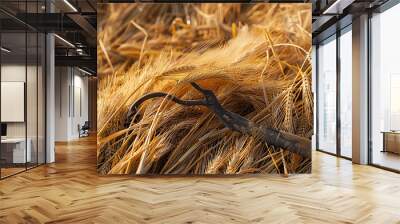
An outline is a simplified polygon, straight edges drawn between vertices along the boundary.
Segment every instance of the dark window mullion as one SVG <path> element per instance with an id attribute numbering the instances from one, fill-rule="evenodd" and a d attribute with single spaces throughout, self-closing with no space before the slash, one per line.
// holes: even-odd
<path id="1" fill-rule="evenodd" d="M 27 151 L 28 146 L 27 137 L 27 113 L 27 84 L 28 62 L 28 27 L 26 23 L 25 28 L 25 85 L 24 92 L 25 90 L 24 97 L 25 95 L 24 106 L 24 111 L 25 129 L 25 170 L 27 170 L 27 158 L 28 160 Z M 25 21 L 27 21 L 27 0 L 25 2 Z"/>
<path id="2" fill-rule="evenodd" d="M 2 73 L 1 75 L 2 61 L 2 53 L 0 50 L 0 124 L 2 124 L 1 119 L 1 109 L 2 111 L 1 104 L 1 81 Z M 2 149 L 1 144 L 0 145 L 0 179 L 2 179 L 2 175 L 1 171 L 2 171 L 1 153 Z M 2 28 L 2 24 L 0 21 L 0 48 L 2 45 L 2 31 L 1 33 Z"/>
<path id="3" fill-rule="evenodd" d="M 315 115 L 316 123 L 315 121 L 316 129 L 316 133 L 315 131 L 316 137 L 315 135 L 316 144 L 316 148 L 318 151 L 319 147 L 319 99 L 319 58 L 319 44 L 316 45 L 315 54 L 316 59 L 315 68 L 315 81 L 316 89 L 315 98 L 314 100 L 316 101 L 315 106 L 316 107 L 315 109 L 316 117 Z"/>
<path id="4" fill-rule="evenodd" d="M 36 65 L 36 166 L 40 165 L 39 164 L 39 68 L 39 34 L 40 33 L 36 32 L 36 58 L 37 56 Z M 39 13 L 39 1 L 37 0 L 36 3 L 36 13 Z"/>
<path id="5" fill-rule="evenodd" d="M 341 113 L 340 115 L 341 110 L 340 106 L 341 100 L 341 92 L 340 88 L 341 80 L 341 74 L 340 53 L 340 39 L 341 33 L 338 26 L 336 34 L 336 152 L 337 156 L 341 157 Z"/>
<path id="6" fill-rule="evenodd" d="M 367 105 L 367 116 L 368 122 L 367 126 L 368 132 L 367 130 L 368 135 L 367 139 L 368 143 L 367 147 L 368 149 L 368 154 L 367 156 L 368 164 L 373 164 L 373 156 L 372 135 L 372 84 L 372 72 L 371 74 L 372 68 L 371 60 L 372 52 L 372 33 L 371 25 L 372 15 L 372 11 L 368 11 L 368 19 L 367 42 L 368 49 L 367 58 L 367 67 L 368 65 L 367 74 Z"/>

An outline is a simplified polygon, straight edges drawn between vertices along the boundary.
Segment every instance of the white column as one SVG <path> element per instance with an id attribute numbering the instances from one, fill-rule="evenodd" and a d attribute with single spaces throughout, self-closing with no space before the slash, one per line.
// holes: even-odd
<path id="1" fill-rule="evenodd" d="M 54 35 L 51 33 L 46 34 L 46 163 L 50 163 L 55 162 L 55 146 L 54 142 L 55 130 L 55 44 Z M 46 12 L 54 12 L 54 6 L 50 1 L 46 1 Z"/>
<path id="2" fill-rule="evenodd" d="M 353 97 L 352 102 L 352 159 L 354 163 L 361 164 L 368 164 L 368 15 L 361 15 L 361 16 L 353 20 L 352 29 L 353 32 L 352 37 L 352 62 L 353 66 L 352 92 Z"/>
<path id="3" fill-rule="evenodd" d="M 55 147 L 54 143 L 55 129 L 55 54 L 54 50 L 55 46 L 54 39 L 54 34 L 46 34 L 46 45 L 47 49 L 46 56 L 47 65 L 46 70 L 46 112 L 47 117 L 46 118 L 46 146 L 47 144 L 46 153 L 46 163 L 51 163 L 55 161 Z"/>

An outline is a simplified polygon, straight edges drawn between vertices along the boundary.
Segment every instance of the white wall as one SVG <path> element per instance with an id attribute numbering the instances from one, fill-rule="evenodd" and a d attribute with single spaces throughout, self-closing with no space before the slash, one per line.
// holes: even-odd
<path id="1" fill-rule="evenodd" d="M 3 64 L 1 67 L 1 75 L 2 81 L 20 81 L 25 82 L 25 64 L 21 65 L 15 64 Z"/>
<path id="2" fill-rule="evenodd" d="M 11 81 L 26 82 L 25 78 L 26 74 L 26 68 L 24 63 L 23 65 L 17 64 L 5 64 L 1 66 L 1 81 Z M 7 137 L 25 137 L 25 122 L 12 122 L 7 124 Z M 27 106 L 36 107 L 36 88 L 28 88 L 27 91 L 27 103 L 30 104 L 33 102 L 35 103 Z M 28 122 L 34 121 L 34 124 L 28 124 L 28 128 L 36 124 L 37 115 L 32 113 L 28 113 Z M 36 74 L 36 67 L 27 65 L 27 70 L 28 74 Z M 31 80 L 30 76 L 28 76 L 29 80 L 29 86 L 36 86 L 36 80 Z M 3 110 L 7 110 L 7 108 L 0 108 Z M 29 132 L 28 130 L 28 138 L 29 136 Z M 35 128 L 36 130 L 36 125 Z"/>
<path id="3" fill-rule="evenodd" d="M 1 69 L 1 82 L 22 82 L 26 83 L 26 107 L 22 108 L 22 110 L 26 110 L 27 120 L 23 122 L 6 122 L 7 126 L 7 138 L 25 138 L 26 135 L 31 145 L 33 162 L 36 162 L 36 158 L 38 158 L 40 163 L 44 163 L 44 146 L 45 148 L 44 137 L 45 132 L 44 127 L 45 123 L 44 118 L 44 88 L 42 68 L 30 65 L 26 66 L 23 64 L 13 63 L 15 64 L 2 64 Z M 1 108 L 1 110 L 8 110 L 11 108 Z M 40 155 L 37 157 L 37 152 Z"/>
<path id="4" fill-rule="evenodd" d="M 1 81 L 18 81 L 25 82 L 25 63 L 24 65 L 12 64 L 6 64 L 1 66 Z M 14 123 L 7 123 L 7 137 L 25 137 L 25 123 L 23 122 L 18 122 Z M 6 110 L 6 108 L 1 108 L 1 110 Z"/>
<path id="5" fill-rule="evenodd" d="M 82 126 L 86 120 L 87 122 L 88 120 L 88 78 L 81 75 L 83 74 L 79 72 L 77 76 L 76 71 L 78 70 L 75 70 L 74 81 L 73 86 L 74 84 L 74 90 L 72 98 L 74 99 L 74 108 L 72 108 L 73 119 L 71 121 L 71 134 L 73 138 L 77 138 L 79 136 L 78 129 L 78 124 Z"/>
<path id="6" fill-rule="evenodd" d="M 69 106 L 68 101 L 69 100 L 68 91 L 70 81 L 70 77 L 67 75 L 70 68 L 64 67 L 56 67 L 55 70 L 55 141 L 64 141 L 68 140 L 68 120 L 69 114 L 68 110 Z"/>
<path id="7" fill-rule="evenodd" d="M 69 67 L 56 67 L 55 76 L 56 76 L 55 105 L 55 129 L 56 127 L 55 138 L 56 141 L 67 141 L 79 138 L 78 125 L 83 125 L 85 121 L 88 121 L 88 78 L 81 72 L 75 68 Z"/>

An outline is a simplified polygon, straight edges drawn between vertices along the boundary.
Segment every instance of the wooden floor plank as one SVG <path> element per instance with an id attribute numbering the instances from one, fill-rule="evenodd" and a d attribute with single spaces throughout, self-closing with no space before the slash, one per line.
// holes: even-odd
<path id="1" fill-rule="evenodd" d="M 56 144 L 56 163 L 40 167 L 0 181 L 0 223 L 211 223 L 400 223 L 400 175 L 368 166 L 355 165 L 348 161 L 318 152 L 313 153 L 313 173 L 286 177 L 265 175 L 226 177 L 140 177 L 114 176 L 98 176 L 96 172 L 96 144 L 94 136 L 66 144 Z"/>

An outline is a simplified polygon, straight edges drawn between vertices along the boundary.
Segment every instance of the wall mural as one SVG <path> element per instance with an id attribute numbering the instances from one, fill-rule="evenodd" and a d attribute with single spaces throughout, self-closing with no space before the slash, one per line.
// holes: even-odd
<path id="1" fill-rule="evenodd" d="M 99 4 L 98 41 L 98 126 L 97 169 L 100 174 L 165 175 L 173 174 L 186 175 L 212 174 L 216 175 L 265 173 L 278 174 L 311 173 L 311 138 L 313 131 L 313 102 L 311 86 L 311 4 L 293 4 L 269 3 L 247 4 L 149 4 L 140 3 L 119 4 Z"/>

